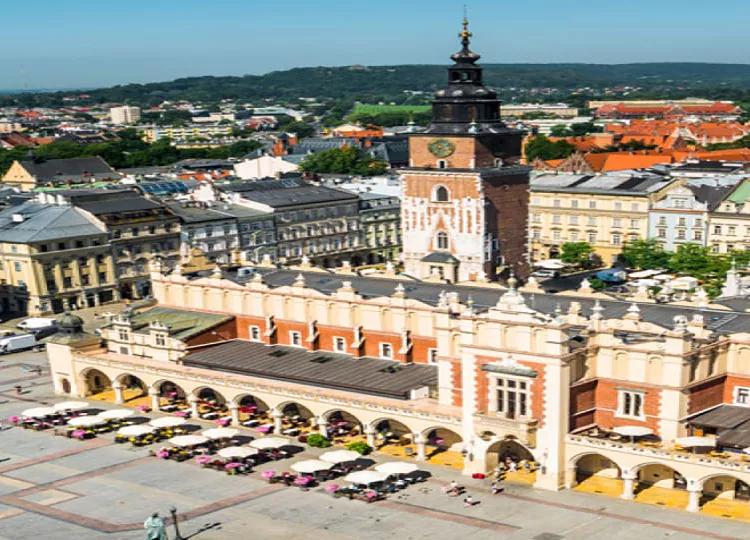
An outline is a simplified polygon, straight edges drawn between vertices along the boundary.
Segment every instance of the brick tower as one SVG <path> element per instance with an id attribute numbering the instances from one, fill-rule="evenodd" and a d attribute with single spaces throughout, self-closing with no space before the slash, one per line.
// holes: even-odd
<path id="1" fill-rule="evenodd" d="M 529 168 L 520 165 L 523 131 L 509 128 L 500 121 L 500 102 L 495 92 L 484 86 L 482 79 L 483 69 L 476 63 L 480 56 L 469 49 L 471 34 L 468 30 L 468 22 L 465 18 L 460 36 L 462 49 L 451 56 L 454 64 L 448 68 L 448 86 L 436 92 L 432 107 L 432 122 L 425 132 L 411 134 L 409 141 L 409 167 L 402 170 L 403 190 L 402 210 L 403 258 L 406 272 L 420 278 L 439 275 L 451 282 L 494 279 L 502 272 L 512 271 L 523 278 L 527 273 L 527 223 Z"/>

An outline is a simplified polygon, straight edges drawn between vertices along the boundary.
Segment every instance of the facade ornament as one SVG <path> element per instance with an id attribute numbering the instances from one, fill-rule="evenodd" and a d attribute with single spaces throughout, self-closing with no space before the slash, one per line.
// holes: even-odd
<path id="1" fill-rule="evenodd" d="M 311 268 L 312 266 L 310 259 L 307 255 L 302 255 L 301 260 L 300 267 L 305 268 Z"/>
<path id="2" fill-rule="evenodd" d="M 398 283 L 395 289 L 393 296 L 397 298 L 404 298 L 405 296 L 405 289 L 403 285 L 404 284 Z"/>
<path id="3" fill-rule="evenodd" d="M 585 277 L 581 282 L 581 283 L 577 291 L 580 294 L 590 294 L 594 293 L 594 291 L 589 280 Z"/>
<path id="4" fill-rule="evenodd" d="M 639 306 L 635 302 L 630 305 L 624 318 L 630 320 L 639 321 L 641 318 L 641 314 Z"/>
<path id="5" fill-rule="evenodd" d="M 293 283 L 294 288 L 295 287 L 305 287 L 305 283 L 306 284 L 304 275 L 300 272 L 296 277 Z"/>
<path id="6" fill-rule="evenodd" d="M 688 323 L 687 318 L 683 315 L 678 315 L 673 318 L 674 325 L 673 332 L 683 333 L 687 331 L 687 327 Z"/>
<path id="7" fill-rule="evenodd" d="M 438 300 L 437 307 L 440 309 L 448 309 L 449 307 L 448 298 L 445 290 L 441 290 L 438 296 Z"/>
<path id="8" fill-rule="evenodd" d="M 604 311 L 604 307 L 601 304 L 598 298 L 592 308 L 592 312 L 591 319 L 594 320 L 601 320 L 605 317 L 603 315 Z"/>
<path id="9" fill-rule="evenodd" d="M 217 264 L 212 271 L 211 276 L 214 279 L 222 279 L 223 277 L 223 273 L 221 267 Z"/>

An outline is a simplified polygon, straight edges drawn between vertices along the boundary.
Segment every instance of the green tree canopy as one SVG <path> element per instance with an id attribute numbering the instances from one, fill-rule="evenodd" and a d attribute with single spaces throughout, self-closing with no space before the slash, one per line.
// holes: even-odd
<path id="1" fill-rule="evenodd" d="M 561 252 L 561 260 L 566 263 L 581 266 L 587 265 L 593 252 L 592 246 L 586 242 L 567 242 L 562 245 Z"/>
<path id="2" fill-rule="evenodd" d="M 525 147 L 526 156 L 529 161 L 540 159 L 544 161 L 556 159 L 562 159 L 571 155 L 575 149 L 573 145 L 564 140 L 553 142 L 548 138 L 542 135 L 539 135 L 530 140 Z"/>
<path id="3" fill-rule="evenodd" d="M 626 243 L 623 248 L 621 258 L 628 267 L 644 270 L 649 269 L 667 268 L 670 256 L 663 248 L 660 243 L 653 239 L 640 239 Z"/>
<path id="4" fill-rule="evenodd" d="M 310 155 L 301 162 L 300 167 L 303 171 L 314 173 L 331 173 L 369 176 L 383 173 L 387 168 L 387 163 L 375 159 L 357 147 L 348 147 L 335 148 Z"/>

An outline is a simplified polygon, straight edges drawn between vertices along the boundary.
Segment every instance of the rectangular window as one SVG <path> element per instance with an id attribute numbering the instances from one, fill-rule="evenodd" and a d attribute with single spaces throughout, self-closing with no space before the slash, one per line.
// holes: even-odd
<path id="1" fill-rule="evenodd" d="M 261 341 L 261 334 L 260 327 L 256 325 L 253 325 L 249 327 L 249 334 L 250 340 L 255 341 Z"/>
<path id="2" fill-rule="evenodd" d="M 427 357 L 428 363 L 433 364 L 437 363 L 438 349 L 436 348 L 432 348 L 428 349 L 428 359 Z"/>
<path id="3" fill-rule="evenodd" d="M 622 245 L 621 244 L 622 240 L 621 239 L 621 235 L 619 234 L 613 234 L 612 237 L 612 244 L 616 246 Z"/>
<path id="4" fill-rule="evenodd" d="M 636 229 L 638 228 L 640 224 L 639 220 L 635 219 L 631 219 L 630 222 L 630 228 L 632 229 Z"/>
<path id="5" fill-rule="evenodd" d="M 632 203 L 631 206 L 631 211 L 635 212 L 639 211 L 640 208 L 638 203 Z"/>
<path id="6" fill-rule="evenodd" d="M 624 390 L 620 390 L 618 394 L 618 415 L 636 418 L 644 418 L 645 416 L 643 408 L 644 404 L 644 393 L 635 391 Z"/>
<path id="7" fill-rule="evenodd" d="M 683 227 L 687 226 L 686 225 L 686 218 L 682 217 L 678 219 L 678 226 Z"/>
<path id="8" fill-rule="evenodd" d="M 14 262 L 14 269 L 16 272 L 20 272 L 22 269 L 21 263 L 19 262 Z"/>
<path id="9" fill-rule="evenodd" d="M 334 351 L 344 353 L 346 352 L 346 342 L 345 338 L 336 336 L 338 337 L 333 337 Z"/>
<path id="10" fill-rule="evenodd" d="M 574 199 L 572 200 L 571 201 L 571 207 L 574 208 L 578 208 L 578 200 Z"/>
<path id="11" fill-rule="evenodd" d="M 665 238 L 667 237 L 667 233 L 666 229 L 661 228 L 657 230 L 657 236 L 660 238 Z"/>
<path id="12" fill-rule="evenodd" d="M 721 235 L 722 233 L 722 227 L 719 225 L 715 225 L 714 228 L 714 234 Z"/>
<path id="13" fill-rule="evenodd" d="M 120 329 L 118 333 L 119 340 L 123 341 L 127 341 L 128 339 L 128 331 L 123 329 Z"/>
<path id="14" fill-rule="evenodd" d="M 529 395 L 529 381 L 520 379 L 498 378 L 495 381 L 495 410 L 499 415 L 509 419 L 515 419 L 527 417 L 529 413 L 530 398 Z"/>
<path id="15" fill-rule="evenodd" d="M 614 205 L 614 209 L 617 211 L 621 211 L 622 209 L 622 203 L 620 202 L 615 202 Z"/>
<path id="16" fill-rule="evenodd" d="M 557 241 L 561 240 L 561 232 L 558 230 L 553 230 L 552 233 L 553 240 Z"/>
<path id="17" fill-rule="evenodd" d="M 561 222 L 561 216 L 559 215 L 553 215 L 552 218 L 552 223 L 555 224 L 560 224 Z"/>
<path id="18" fill-rule="evenodd" d="M 693 239 L 697 241 L 702 241 L 703 239 L 702 231 L 700 230 L 695 230 L 693 233 Z"/>
<path id="19" fill-rule="evenodd" d="M 299 347 L 302 346 L 302 336 L 300 332 L 296 331 L 290 331 L 289 334 L 289 339 L 290 345 Z"/>
<path id="20" fill-rule="evenodd" d="M 556 207 L 560 207 L 561 205 L 561 201 L 558 199 L 554 199 L 553 202 L 553 206 Z"/>
<path id="21" fill-rule="evenodd" d="M 618 228 L 622 227 L 621 222 L 621 218 L 613 218 L 613 222 L 612 226 Z"/>
<path id="22" fill-rule="evenodd" d="M 596 217 L 592 216 L 589 216 L 588 219 L 587 224 L 590 226 L 596 226 L 597 224 L 597 222 Z"/>
<path id="23" fill-rule="evenodd" d="M 750 405 L 750 387 L 738 387 L 740 386 L 734 388 L 734 404 L 739 405 Z"/>
<path id="24" fill-rule="evenodd" d="M 683 240 L 686 238 L 686 234 L 685 230 L 679 229 L 681 230 L 677 230 L 677 239 L 682 240 Z"/>
<path id="25" fill-rule="evenodd" d="M 587 242 L 590 243 L 595 243 L 597 240 L 597 234 L 594 232 L 591 232 L 587 233 Z"/>
<path id="26" fill-rule="evenodd" d="M 569 216 L 569 223 L 572 225 L 578 225 L 578 216 L 574 215 L 570 215 L 572 216 Z"/>
<path id="27" fill-rule="evenodd" d="M 589 202 L 589 208 L 592 209 L 596 209 L 597 205 L 596 206 L 596 201 L 592 200 L 590 201 Z"/>
<path id="28" fill-rule="evenodd" d="M 384 359 L 393 359 L 393 349 L 391 343 L 380 343 L 380 357 Z"/>
<path id="29" fill-rule="evenodd" d="M 160 334 L 155 337 L 155 342 L 156 346 L 160 346 L 162 347 L 166 345 L 166 339 L 164 335 Z"/>

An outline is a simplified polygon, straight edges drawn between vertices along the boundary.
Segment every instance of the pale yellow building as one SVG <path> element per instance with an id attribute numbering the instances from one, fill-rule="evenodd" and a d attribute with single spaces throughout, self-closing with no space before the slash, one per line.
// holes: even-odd
<path id="1" fill-rule="evenodd" d="M 670 180 L 646 174 L 628 173 L 598 175 L 541 173 L 532 178 L 529 211 L 529 226 L 530 254 L 533 261 L 560 257 L 563 243 L 570 242 L 588 242 L 606 265 L 613 263 L 626 242 L 648 237 L 648 215 L 651 195 L 660 188 L 668 184 Z"/>
<path id="2" fill-rule="evenodd" d="M 57 205 L 29 202 L 0 212 L 0 278 L 3 284 L 0 289 L 0 311 L 35 315 L 62 311 L 70 308 L 92 306 L 116 299 L 116 285 L 112 257 L 104 224 L 86 211 L 67 205 Z"/>
<path id="3" fill-rule="evenodd" d="M 708 232 L 708 244 L 715 253 L 729 253 L 736 250 L 745 250 L 750 249 L 750 205 L 748 201 L 750 197 L 750 180 L 745 180 L 727 195 L 709 215 Z"/>

